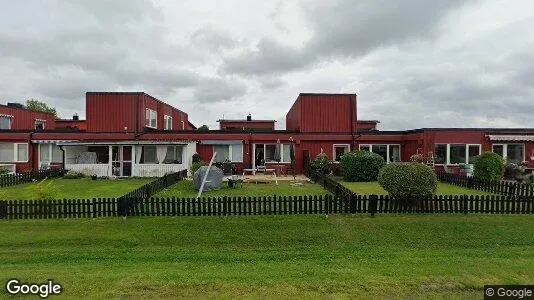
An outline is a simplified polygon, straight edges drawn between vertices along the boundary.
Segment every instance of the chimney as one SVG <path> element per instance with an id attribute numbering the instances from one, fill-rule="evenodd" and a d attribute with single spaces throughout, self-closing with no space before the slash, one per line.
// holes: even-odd
<path id="1" fill-rule="evenodd" d="M 251 121 L 252 119 L 251 120 L 251 115 L 250 112 L 247 116 L 247 121 Z"/>
<path id="2" fill-rule="evenodd" d="M 72 118 L 72 120 L 76 120 L 75 121 L 79 120 L 79 117 L 77 113 L 75 113 Z"/>

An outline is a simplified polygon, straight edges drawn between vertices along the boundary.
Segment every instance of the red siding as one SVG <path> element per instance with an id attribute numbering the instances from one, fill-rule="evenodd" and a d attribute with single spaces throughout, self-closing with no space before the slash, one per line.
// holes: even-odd
<path id="1" fill-rule="evenodd" d="M 35 123 L 36 119 L 46 120 L 45 126 L 45 130 L 50 130 L 55 128 L 55 124 L 54 122 L 55 118 L 53 114 L 30 111 L 25 109 L 9 107 L 8 106 L 0 105 L 0 114 L 3 114 L 13 116 L 11 125 L 11 129 L 18 130 L 35 130 Z"/>
<path id="2" fill-rule="evenodd" d="M 207 145 L 197 144 L 197 152 L 200 156 L 202 161 L 209 163 L 213 155 L 213 145 Z"/>
<path id="3" fill-rule="evenodd" d="M 377 125 L 377 122 L 360 122 L 358 121 L 356 122 L 357 126 L 357 131 L 364 131 L 376 129 Z"/>
<path id="4" fill-rule="evenodd" d="M 56 119 L 55 124 L 56 129 L 76 129 L 80 130 L 85 131 L 87 128 L 85 120 L 57 120 Z"/>
<path id="5" fill-rule="evenodd" d="M 242 128 L 249 129 L 249 128 L 256 129 L 266 129 L 275 130 L 275 120 L 267 122 L 263 121 L 228 121 L 224 120 L 226 121 L 220 121 L 220 129 L 234 128 L 235 129 L 244 129 Z"/>
<path id="6" fill-rule="evenodd" d="M 293 130 L 299 128 L 301 132 L 321 132 L 350 133 L 356 131 L 357 126 L 356 117 L 356 94 L 300 94 L 296 101 L 301 103 L 295 104 L 286 116 L 287 128 Z"/>
<path id="7" fill-rule="evenodd" d="M 136 131 L 136 119 L 135 115 L 136 109 L 136 102 L 140 94 L 130 93 L 119 94 L 117 93 L 87 93 L 86 98 L 86 117 L 87 131 L 92 132 L 121 132 L 125 131 L 132 132 Z M 143 112 L 143 125 L 144 123 L 144 110 Z"/>
<path id="8" fill-rule="evenodd" d="M 157 130 L 164 130 L 164 115 L 172 116 L 172 130 L 189 130 L 188 118 L 188 114 L 147 94 L 144 94 L 142 98 L 143 98 L 142 109 L 139 116 L 142 126 L 145 127 L 146 108 L 151 109 L 157 111 Z"/>

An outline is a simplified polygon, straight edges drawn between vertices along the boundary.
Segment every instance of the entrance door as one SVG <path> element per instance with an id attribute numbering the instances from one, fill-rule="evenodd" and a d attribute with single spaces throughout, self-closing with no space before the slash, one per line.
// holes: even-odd
<path id="1" fill-rule="evenodd" d="M 112 171 L 114 176 L 127 177 L 132 176 L 132 146 L 112 146 Z"/>

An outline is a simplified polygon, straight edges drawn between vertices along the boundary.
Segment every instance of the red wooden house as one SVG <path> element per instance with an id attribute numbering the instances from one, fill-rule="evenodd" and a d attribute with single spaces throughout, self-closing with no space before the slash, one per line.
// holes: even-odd
<path id="1" fill-rule="evenodd" d="M 357 98 L 355 94 L 300 94 L 286 115 L 286 130 L 275 130 L 275 120 L 255 120 L 250 115 L 244 120 L 219 120 L 220 130 L 199 131 L 189 122 L 188 114 L 144 93 L 88 92 L 86 96 L 86 119 L 54 120 L 54 115 L 32 112 L 15 105 L 0 105 L 0 165 L 18 172 L 56 166 L 102 176 L 160 176 L 164 173 L 188 169 L 193 153 L 199 153 L 203 160 L 208 161 L 216 151 L 216 162 L 231 161 L 241 169 L 275 165 L 286 167 L 290 164 L 289 152 L 290 138 L 295 142 L 296 172 L 303 172 L 305 162 L 323 151 L 331 160 L 338 160 L 342 154 L 357 149 L 368 150 L 382 155 L 387 162 L 406 161 L 415 153 L 433 154 L 437 168 L 472 163 L 473 157 L 484 151 L 495 151 L 511 162 L 527 162 L 529 167 L 534 167 L 534 129 L 464 128 L 427 128 L 402 131 L 379 131 L 377 120 L 358 120 L 357 115 Z M 274 160 L 277 140 L 281 143 L 281 162 Z"/>

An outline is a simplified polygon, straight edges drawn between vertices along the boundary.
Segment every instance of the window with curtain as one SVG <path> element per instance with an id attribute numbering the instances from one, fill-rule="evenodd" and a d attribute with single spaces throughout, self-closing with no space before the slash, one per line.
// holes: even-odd
<path id="1" fill-rule="evenodd" d="M 172 117 L 167 115 L 164 115 L 164 130 L 171 130 L 173 129 L 172 122 Z"/>
<path id="2" fill-rule="evenodd" d="M 0 162 L 13 162 L 14 160 L 14 147 L 13 143 L 0 143 Z"/>
<path id="3" fill-rule="evenodd" d="M 147 108 L 146 111 L 145 121 L 145 125 L 146 127 L 157 128 L 157 112 L 153 110 Z"/>
<path id="4" fill-rule="evenodd" d="M 12 118 L 8 116 L 0 116 L 0 129 L 11 129 L 11 124 Z"/>
<path id="5" fill-rule="evenodd" d="M 50 157 L 50 145 L 48 144 L 40 144 L 39 146 L 39 150 L 40 162 L 43 163 L 49 163 L 51 158 Z"/>
<path id="6" fill-rule="evenodd" d="M 389 145 L 389 162 L 397 162 L 401 161 L 400 152 L 400 145 Z"/>
<path id="7" fill-rule="evenodd" d="M 464 144 L 451 144 L 450 147 L 450 164 L 457 164 L 466 163 L 466 145 Z"/>
<path id="8" fill-rule="evenodd" d="M 51 144 L 50 146 L 52 149 L 52 162 L 55 163 L 62 163 L 63 161 L 63 152 L 59 146 Z"/>
<path id="9" fill-rule="evenodd" d="M 181 164 L 182 162 L 182 146 L 168 146 L 166 155 L 165 159 L 163 163 L 168 164 Z"/>
<path id="10" fill-rule="evenodd" d="M 227 145 L 215 145 L 214 148 L 215 153 L 216 151 L 215 162 L 224 162 L 230 159 L 229 154 L 229 146 Z"/>
<path id="11" fill-rule="evenodd" d="M 28 144 L 18 144 L 16 145 L 17 149 L 17 162 L 24 162 L 28 161 Z"/>
<path id="12" fill-rule="evenodd" d="M 282 144 L 282 162 L 291 162 L 290 153 L 290 149 L 291 145 L 289 144 Z"/>
<path id="13" fill-rule="evenodd" d="M 234 162 L 243 162 L 243 145 L 241 144 L 234 144 L 230 146 L 231 148 L 231 161 Z"/>

